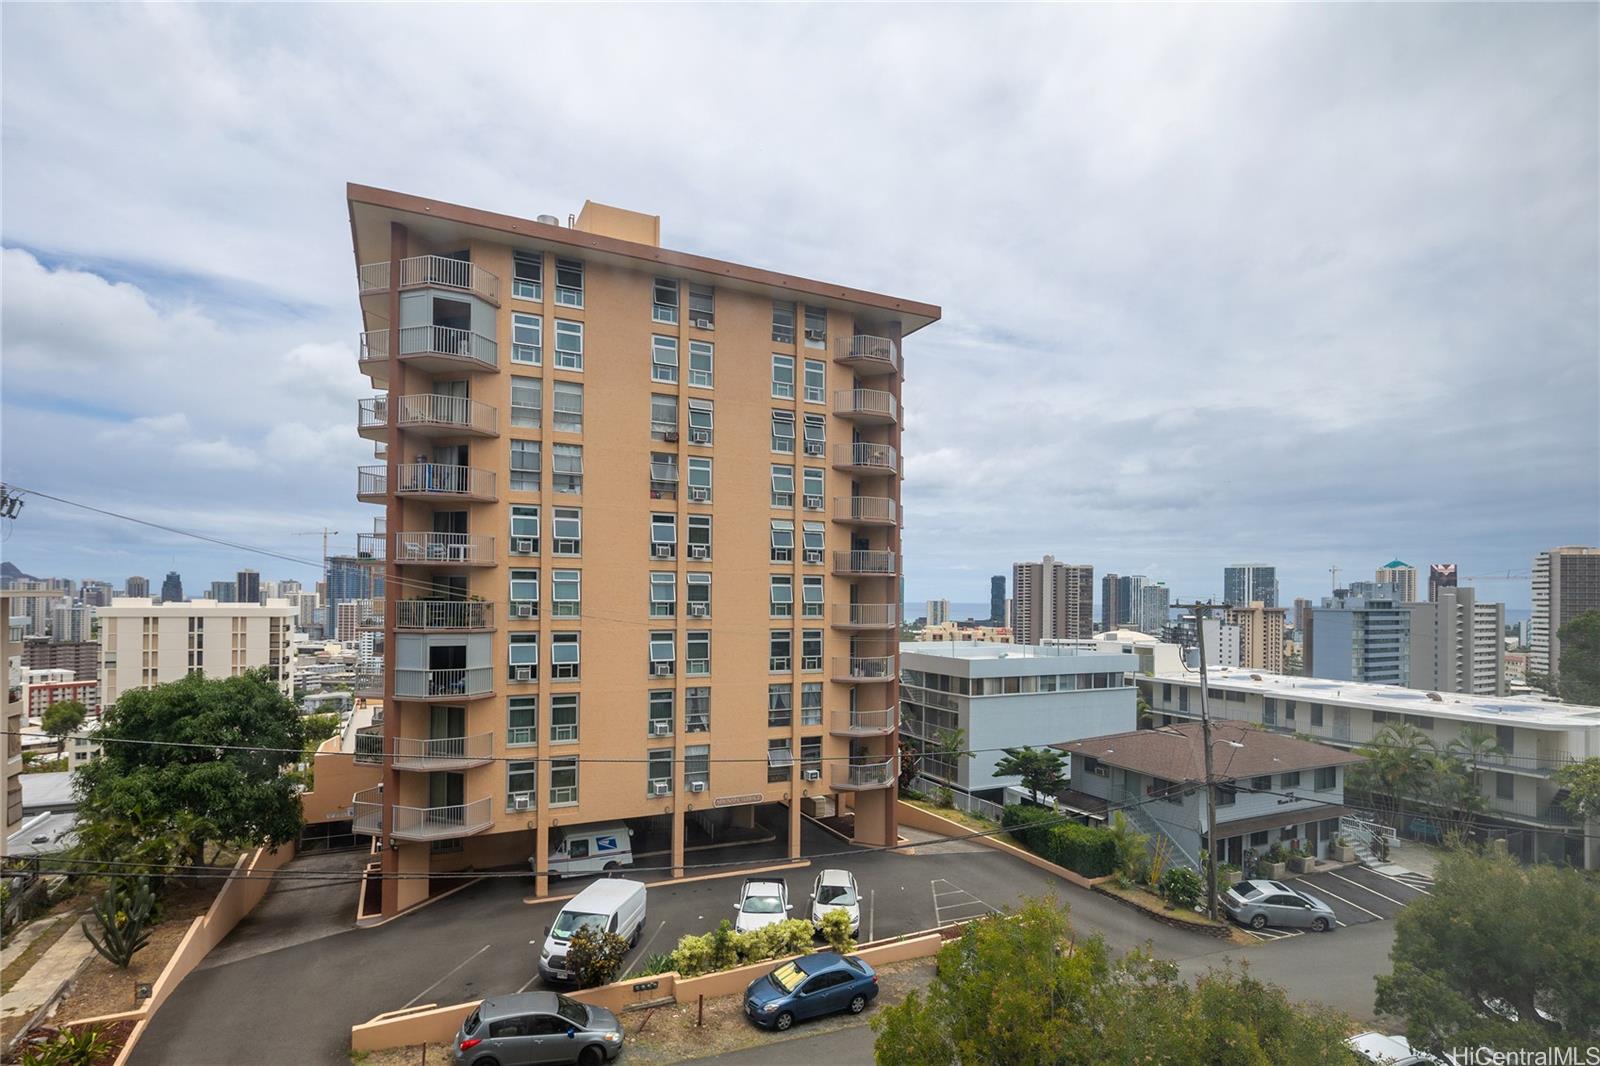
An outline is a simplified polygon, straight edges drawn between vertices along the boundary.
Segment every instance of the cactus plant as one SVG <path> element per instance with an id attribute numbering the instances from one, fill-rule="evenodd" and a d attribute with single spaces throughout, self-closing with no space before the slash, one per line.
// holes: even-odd
<path id="1" fill-rule="evenodd" d="M 146 945 L 150 936 L 149 921 L 155 905 L 154 895 L 147 882 L 140 879 L 129 889 L 113 884 L 92 907 L 91 912 L 100 929 L 100 936 L 96 937 L 87 918 L 82 923 L 85 936 L 97 952 L 118 968 L 127 969 L 134 955 Z"/>

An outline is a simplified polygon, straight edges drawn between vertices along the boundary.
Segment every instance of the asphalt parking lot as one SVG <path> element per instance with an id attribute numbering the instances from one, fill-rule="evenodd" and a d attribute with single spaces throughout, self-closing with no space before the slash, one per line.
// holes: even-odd
<path id="1" fill-rule="evenodd" d="M 1285 882 L 1322 900 L 1333 910 L 1337 924 L 1334 933 L 1339 929 L 1394 919 L 1405 905 L 1428 893 L 1428 880 L 1418 875 L 1394 876 L 1361 866 L 1348 866 L 1337 870 L 1299 876 Z M 1269 929 L 1245 931 L 1262 941 L 1283 939 L 1307 934 L 1307 929 Z"/>

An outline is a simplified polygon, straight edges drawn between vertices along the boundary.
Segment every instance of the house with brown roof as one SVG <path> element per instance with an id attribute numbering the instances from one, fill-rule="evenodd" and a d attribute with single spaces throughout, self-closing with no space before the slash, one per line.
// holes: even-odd
<path id="1" fill-rule="evenodd" d="M 1341 816 L 1351 814 L 1344 801 L 1345 770 L 1362 759 L 1338 748 L 1228 720 L 1212 722 L 1213 773 L 1217 788 L 1218 853 L 1222 861 L 1242 866 L 1245 851 L 1261 854 L 1276 844 L 1298 842 L 1302 851 L 1326 858 Z M 1071 757 L 1071 788 L 1058 798 L 1063 808 L 1103 821 L 1119 810 L 1154 843 L 1164 836 L 1177 860 L 1196 869 L 1206 848 L 1207 799 L 1204 742 L 1201 723 L 1192 722 L 1052 744 Z"/>

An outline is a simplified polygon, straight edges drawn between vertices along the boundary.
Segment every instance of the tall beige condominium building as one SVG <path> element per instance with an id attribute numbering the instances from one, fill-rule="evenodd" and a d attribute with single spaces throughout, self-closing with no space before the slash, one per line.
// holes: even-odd
<path id="1" fill-rule="evenodd" d="M 1577 616 L 1591 610 L 1600 610 L 1600 547 L 1564 546 L 1540 553 L 1535 559 L 1532 575 L 1532 611 L 1528 672 L 1558 678 L 1560 671 L 1561 645 L 1558 635 L 1560 628 Z"/>
<path id="2" fill-rule="evenodd" d="M 296 609 L 286 601 L 272 600 L 265 604 L 204 601 L 157 603 L 148 598 L 115 598 L 110 606 L 97 611 L 101 624 L 100 690 L 102 707 L 111 708 L 123 691 L 176 681 L 195 671 L 209 678 L 226 678 L 265 666 L 285 696 L 292 692 L 290 640 Z"/>
<path id="3" fill-rule="evenodd" d="M 1394 559 L 1375 571 L 1374 584 L 1389 586 L 1396 601 L 1406 603 L 1417 602 L 1418 578 L 1417 568 L 1398 559 Z"/>
<path id="4" fill-rule="evenodd" d="M 661 248 L 658 218 L 589 202 L 567 227 L 549 215 L 527 220 L 352 184 L 348 194 L 364 328 L 358 360 L 380 393 L 359 405 L 360 434 L 387 445 L 386 463 L 360 470 L 357 498 L 385 508 L 384 677 L 384 768 L 382 789 L 355 797 L 356 828 L 381 834 L 386 875 L 532 865 L 542 895 L 553 851 L 573 827 L 628 822 L 636 841 L 659 840 L 682 871 L 687 837 L 770 820 L 799 854 L 801 806 L 852 807 L 857 840 L 893 843 L 897 745 L 902 337 L 938 319 L 937 307 Z M 381 909 L 391 914 L 427 897 L 426 877 L 385 878 Z"/>
<path id="5" fill-rule="evenodd" d="M 1241 667 L 1276 673 L 1283 673 L 1285 620 L 1287 608 L 1265 606 L 1260 600 L 1250 602 L 1248 607 L 1237 606 L 1226 608 L 1223 614 L 1223 623 L 1239 627 L 1239 655 Z"/>
<path id="6" fill-rule="evenodd" d="M 1041 562 L 1021 562 L 1014 564 L 1011 627 L 1017 644 L 1039 644 L 1048 639 L 1069 640 L 1087 640 L 1093 638 L 1093 567 L 1088 565 L 1062 564 L 1047 554 Z"/>
<path id="7" fill-rule="evenodd" d="M 3 754 L 4 812 L 0 819 L 0 846 L 22 821 L 22 793 L 20 779 L 26 704 L 19 674 L 23 624 L 19 617 L 17 625 L 12 625 L 13 600 L 8 596 L 0 598 L 0 660 L 0 667 L 5 685 L 5 740 Z"/>
<path id="8" fill-rule="evenodd" d="M 1448 586 L 1435 588 L 1432 610 L 1414 612 L 1413 626 L 1432 624 L 1433 663 L 1430 687 L 1433 691 L 1495 696 L 1506 694 L 1504 634 L 1504 605 L 1499 603 L 1477 603 L 1474 588 Z M 1417 648 L 1425 648 L 1427 643 L 1413 640 L 1413 658 L 1417 657 Z"/>

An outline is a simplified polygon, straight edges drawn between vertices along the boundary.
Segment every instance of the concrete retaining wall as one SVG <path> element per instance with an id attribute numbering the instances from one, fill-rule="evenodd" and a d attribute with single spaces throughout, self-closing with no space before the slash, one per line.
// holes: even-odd
<path id="1" fill-rule="evenodd" d="M 965 836 L 973 842 L 1001 851 L 1083 888 L 1090 888 L 1106 878 L 1092 879 L 1050 862 L 1004 839 L 1005 834 L 970 836 L 974 831 L 970 826 L 942 817 L 907 803 L 897 801 L 899 824 L 947 836 Z"/>

